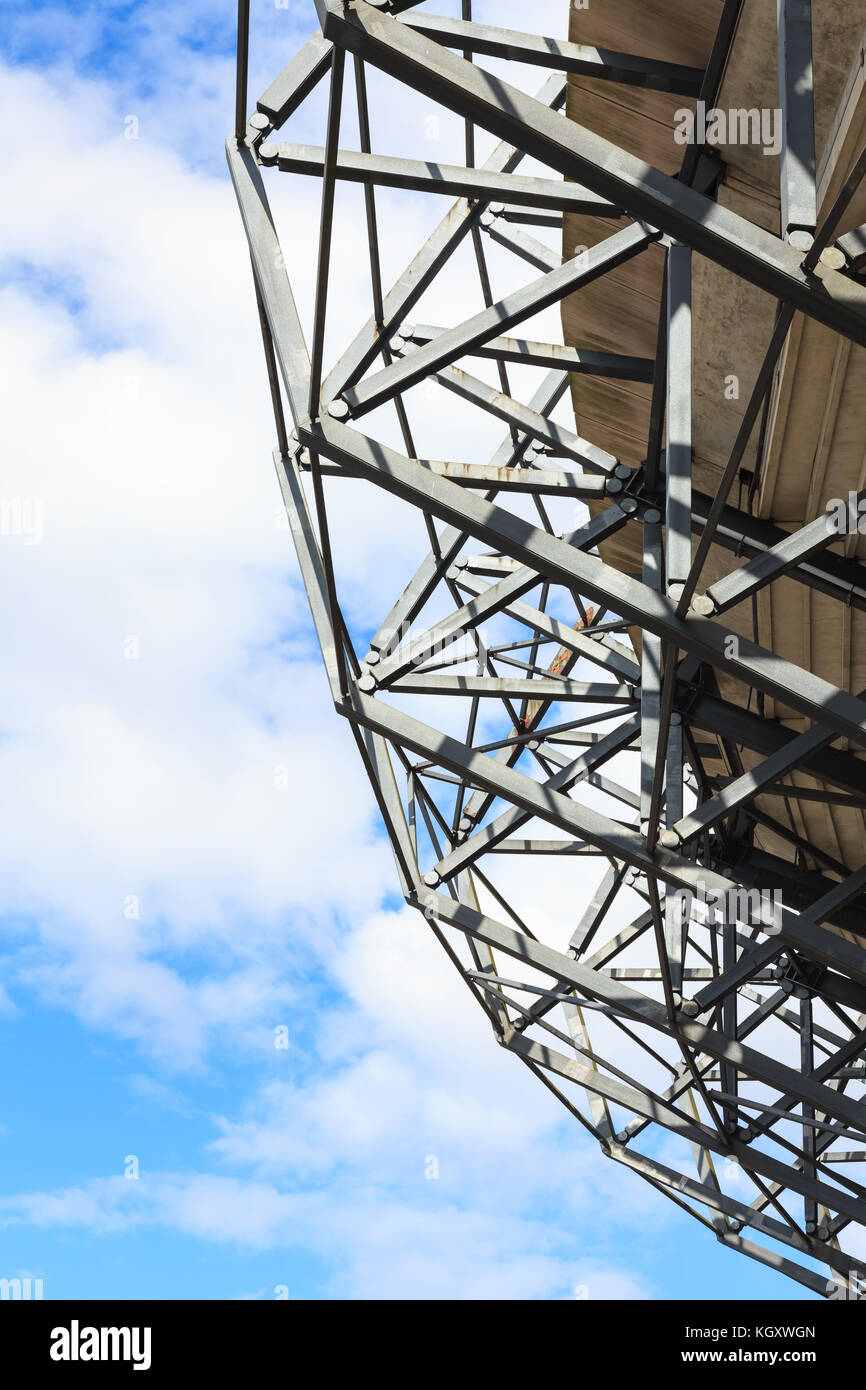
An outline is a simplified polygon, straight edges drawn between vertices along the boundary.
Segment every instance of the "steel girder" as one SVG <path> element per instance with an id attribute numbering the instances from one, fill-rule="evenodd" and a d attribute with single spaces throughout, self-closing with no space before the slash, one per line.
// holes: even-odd
<path id="1" fill-rule="evenodd" d="M 825 519 L 789 533 L 734 507 L 727 495 L 796 310 L 860 344 L 866 343 L 866 290 L 804 252 L 803 225 L 814 227 L 814 168 L 807 6 L 779 1 L 780 92 L 787 136 L 782 163 L 784 237 L 754 226 L 701 192 L 700 160 L 691 148 L 674 180 L 563 117 L 564 72 L 713 98 L 742 5 L 728 0 L 706 72 L 472 23 L 412 12 L 411 4 L 316 0 L 320 29 L 246 116 L 246 5 L 241 3 L 236 128 L 226 153 L 250 250 L 277 431 L 276 470 L 335 708 L 349 723 L 393 848 L 401 890 L 447 951 L 502 1046 L 538 1075 L 609 1155 L 697 1218 L 721 1241 L 826 1296 L 862 1296 L 856 1231 L 866 1220 L 866 961 L 862 931 L 866 869 L 813 852 L 767 813 L 769 795 L 866 807 L 866 769 L 834 740 L 866 748 L 866 701 L 728 631 L 722 615 L 766 586 L 793 579 L 856 608 L 866 607 L 866 575 L 852 558 L 827 550 L 839 536 Z M 692 482 L 692 260 L 699 253 L 777 297 L 777 326 L 717 497 L 702 496 Z M 395 600 L 361 653 L 342 613 L 328 511 L 348 478 L 393 495 L 424 522 L 431 547 L 414 574 L 393 573 Z M 534 315 L 659 244 L 667 262 L 657 360 L 508 336 Z M 646 468 L 635 472 L 552 416 L 573 372 L 655 383 Z M 400 158 L 372 151 L 365 70 L 369 64 L 466 119 L 466 165 Z M 323 362 L 336 183 L 360 186 L 369 249 L 373 313 L 329 371 Z M 421 458 L 410 421 L 411 389 L 424 381 L 504 424 L 508 432 L 489 458 Z M 320 241 L 291 273 L 316 278 L 312 336 L 307 346 L 261 170 L 322 182 Z M 389 292 L 383 283 L 379 252 L 380 187 L 457 199 Z M 466 242 L 479 272 L 482 308 L 449 327 L 416 326 L 410 317 Z M 567 259 L 513 224 L 552 226 L 574 209 L 627 222 L 592 250 Z M 325 78 L 331 86 L 324 145 L 277 143 L 272 137 Z M 805 722 L 799 733 L 721 696 L 717 673 L 781 700 Z M 542 273 L 498 299 L 492 290 L 485 237 Z M 534 98 L 476 65 L 486 55 L 555 70 Z M 629 575 L 601 560 L 597 546 L 628 527 L 641 536 L 642 573 Z M 351 58 L 361 150 L 339 147 L 346 58 Z M 746 560 L 700 594 L 702 564 L 712 545 Z M 770 822 L 791 842 L 788 860 L 760 850 L 754 827 Z M 517 397 L 507 374 L 515 363 L 545 372 L 527 402 Z M 707 731 L 726 749 L 728 777 L 706 770 Z M 476 125 L 502 140 L 480 168 L 472 157 Z M 658 1158 L 659 1127 L 681 1145 L 675 1166 Z M 403 449 L 382 440 L 387 412 L 395 410 Z M 497 388 L 467 369 L 472 357 L 493 365 Z M 546 165 L 544 177 L 515 172 L 527 155 Z M 566 497 L 579 524 L 552 511 Z"/>

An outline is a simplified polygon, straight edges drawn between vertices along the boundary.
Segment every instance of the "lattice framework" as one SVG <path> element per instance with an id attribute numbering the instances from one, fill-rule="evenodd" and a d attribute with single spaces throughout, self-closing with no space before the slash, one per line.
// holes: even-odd
<path id="1" fill-rule="evenodd" d="M 678 178 L 667 177 L 562 114 L 569 72 L 697 96 L 713 104 L 742 5 L 728 0 L 705 71 L 477 24 L 429 15 L 411 5 L 316 0 L 320 28 L 246 117 L 248 5 L 240 4 L 237 125 L 226 151 L 250 249 L 277 430 L 276 469 L 336 711 L 348 721 L 388 831 L 405 900 L 421 912 L 488 1019 L 495 1038 L 545 1083 L 609 1155 L 691 1213 L 723 1242 L 826 1296 L 860 1297 L 865 1153 L 866 964 L 861 935 L 866 866 L 779 867 L 783 907 L 755 921 L 753 894 L 767 886 L 748 858 L 763 794 L 800 795 L 793 774 L 807 771 L 826 800 L 866 806 L 866 765 L 832 744 L 866 747 L 866 702 L 740 637 L 732 646 L 724 612 L 786 575 L 860 609 L 866 606 L 866 576 L 857 561 L 827 550 L 839 536 L 829 516 L 787 533 L 734 507 L 728 497 L 797 311 L 866 346 L 866 294 L 832 239 L 866 164 L 861 156 L 826 223 L 816 230 L 813 118 L 801 0 L 780 0 L 780 87 L 785 116 L 780 237 L 717 205 L 702 150 L 689 146 Z M 716 497 L 701 496 L 692 482 L 692 258 L 696 252 L 775 296 L 776 324 Z M 415 574 L 393 573 L 395 601 L 363 654 L 357 651 L 341 610 L 328 524 L 328 502 L 347 477 L 396 495 L 423 517 L 431 547 Z M 512 336 L 524 322 L 658 244 L 667 265 L 655 361 Z M 466 163 L 460 167 L 372 152 L 366 67 L 372 65 L 466 119 Z M 553 418 L 573 371 L 653 383 L 651 426 L 644 465 L 635 471 Z M 325 376 L 324 347 L 336 183 L 363 185 L 373 313 Z M 264 169 L 322 182 L 318 260 L 290 273 L 317 277 L 312 336 L 307 345 L 265 191 Z M 406 392 L 427 381 L 500 420 L 507 431 L 490 459 L 426 460 L 415 444 Z M 378 253 L 378 186 L 456 200 L 387 293 Z M 415 324 L 412 312 L 468 238 L 486 306 L 452 327 Z M 519 856 L 529 888 L 548 862 L 570 865 L 587 900 L 564 899 L 555 928 L 530 897 L 528 912 L 503 882 L 503 856 Z M 566 260 L 526 230 L 578 211 L 611 218 L 609 237 Z M 331 83 L 325 146 L 278 143 L 273 136 L 320 82 Z M 715 675 L 720 669 L 807 717 L 802 735 L 720 697 Z M 523 288 L 496 299 L 487 266 L 488 238 L 529 266 Z M 479 66 L 486 55 L 556 70 L 533 97 Z M 640 535 L 642 573 L 626 574 L 604 562 L 597 547 L 627 527 Z M 353 66 L 361 150 L 339 147 L 346 60 Z M 702 730 L 723 736 L 732 773 L 722 786 L 703 768 Z M 544 370 L 532 399 L 517 400 L 508 378 L 513 362 Z M 382 406 L 397 411 L 402 451 L 366 432 Z M 711 546 L 732 551 L 730 572 L 704 593 L 701 580 Z M 482 167 L 473 167 L 476 126 L 501 141 Z M 674 1135 L 683 1156 L 673 1165 L 659 1156 L 658 1130 Z M 561 529 L 562 501 L 586 504 L 578 525 Z M 494 363 L 497 387 L 473 372 L 469 358 Z M 586 892 L 587 859 L 605 866 L 594 892 Z M 545 166 L 543 177 L 520 172 L 527 155 Z M 744 747 L 762 756 L 747 772 L 738 754 Z M 442 708 L 441 730 L 418 712 Z M 454 735 L 455 700 L 465 725 Z"/>

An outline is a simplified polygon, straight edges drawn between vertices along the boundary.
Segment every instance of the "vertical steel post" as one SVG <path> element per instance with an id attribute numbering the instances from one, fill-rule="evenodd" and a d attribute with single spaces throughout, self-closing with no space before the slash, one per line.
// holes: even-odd
<path id="1" fill-rule="evenodd" d="M 796 231 L 814 234 L 817 222 L 812 45 L 811 0 L 777 0 L 779 83 L 779 98 L 782 117 L 782 140 L 780 182 L 782 234 L 787 237 Z"/>

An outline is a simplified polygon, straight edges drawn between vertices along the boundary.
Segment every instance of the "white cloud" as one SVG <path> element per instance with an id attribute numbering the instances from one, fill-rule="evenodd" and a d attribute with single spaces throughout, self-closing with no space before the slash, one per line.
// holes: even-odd
<path id="1" fill-rule="evenodd" d="M 0 262 L 17 276 L 0 294 L 0 351 L 14 365 L 2 388 L 6 433 L 5 497 L 40 500 L 44 534 L 39 545 L 11 533 L 0 539 L 11 580 L 0 600 L 11 678 L 3 684 L 0 809 L 6 829 L 0 855 L 11 886 L 6 906 L 38 923 L 38 946 L 25 940 L 17 977 L 97 1026 L 114 1028 L 162 1056 L 189 1063 L 200 1057 L 214 1028 L 241 1038 L 292 996 L 286 982 L 288 933 L 297 952 L 316 930 L 333 931 L 332 916 L 371 907 L 390 883 L 390 869 L 352 740 L 331 709 L 296 579 L 288 534 L 273 524 L 279 499 L 271 467 L 266 394 L 242 233 L 226 182 L 187 172 L 174 154 L 146 142 L 125 142 L 108 121 L 106 100 L 85 83 L 62 93 L 45 78 L 10 70 L 4 82 L 3 110 L 40 109 L 54 132 L 52 176 L 44 179 L 13 141 L 4 150 L 4 175 L 16 189 L 15 212 L 0 234 Z M 220 958 L 193 982 L 163 953 L 206 948 Z M 39 289 L 60 276 L 83 307 L 72 313 Z M 280 768 L 289 768 L 290 787 L 280 790 Z"/>
<path id="2" fill-rule="evenodd" d="M 143 1164 L 139 1181 L 103 1177 L 65 1191 L 21 1193 L 0 1201 L 0 1222 L 52 1229 L 83 1229 L 104 1237 L 154 1226 L 249 1251 L 310 1250 L 326 1265 L 332 1297 L 627 1299 L 652 1296 L 644 1276 L 614 1253 L 634 1228 L 657 1229 L 667 1214 L 645 1187 L 605 1161 L 534 1078 L 493 1045 L 488 1028 L 421 918 L 405 912 L 375 914 L 354 934 L 333 969 L 346 998 L 322 1023 L 324 1066 L 315 1064 L 317 1049 L 280 1054 L 290 1077 L 264 1082 L 239 1119 L 215 1118 L 218 1134 L 209 1155 L 222 1172 L 148 1172 Z M 175 1110 L 177 1098 L 153 1096 Z"/>
<path id="3" fill-rule="evenodd" d="M 336 1297 L 386 1299 L 409 1297 L 463 1299 L 605 1298 L 630 1299 L 650 1296 L 641 1279 L 613 1265 L 591 1264 L 574 1257 L 564 1236 L 552 1241 L 550 1226 L 507 1214 L 465 1210 L 446 1202 L 414 1207 L 382 1190 L 352 1191 L 342 1201 L 335 1192 L 287 1194 L 270 1185 L 205 1175 L 155 1174 L 131 1182 L 119 1177 L 90 1183 L 86 1187 L 0 1201 L 3 1223 L 65 1228 L 109 1236 L 162 1225 L 198 1239 L 233 1245 L 246 1251 L 306 1248 L 335 1264 L 329 1292 Z"/>

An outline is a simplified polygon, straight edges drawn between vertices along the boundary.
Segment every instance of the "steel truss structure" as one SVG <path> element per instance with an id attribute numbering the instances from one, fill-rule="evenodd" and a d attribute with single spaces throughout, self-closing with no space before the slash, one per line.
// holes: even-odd
<path id="1" fill-rule="evenodd" d="M 866 574 L 854 559 L 827 549 L 839 536 L 828 516 L 790 533 L 735 507 L 728 497 L 796 311 L 866 346 L 866 292 L 834 246 L 834 232 L 866 166 L 862 156 L 825 225 L 816 229 L 811 89 L 784 66 L 803 41 L 802 0 L 780 0 L 781 95 L 785 117 L 781 237 L 717 205 L 700 149 L 689 146 L 678 178 L 666 176 L 563 115 L 565 83 L 572 72 L 706 99 L 716 95 L 741 4 L 728 0 L 706 70 L 678 67 L 472 22 L 438 17 L 401 2 L 315 0 L 320 28 L 246 116 L 248 5 L 240 4 L 237 122 L 227 156 L 250 250 L 277 429 L 276 469 L 335 707 L 349 723 L 391 841 L 401 887 L 457 968 L 499 1042 L 553 1091 L 604 1151 L 707 1226 L 718 1240 L 826 1296 L 861 1297 L 866 1153 L 866 956 L 861 946 L 866 865 L 804 867 L 796 843 L 788 860 L 754 849 L 762 794 L 804 795 L 866 806 L 866 763 L 833 743 L 866 748 L 866 701 L 742 638 L 731 643 L 725 611 L 785 575 L 859 609 L 866 607 Z M 773 295 L 778 305 L 775 328 L 717 495 L 701 496 L 692 482 L 692 259 L 696 252 Z M 428 530 L 429 552 L 414 574 L 393 573 L 395 600 L 365 652 L 357 652 L 341 609 L 328 524 L 328 502 L 349 477 L 402 498 Z M 667 264 L 657 357 L 651 360 L 511 337 L 525 321 L 655 246 L 662 246 Z M 465 119 L 467 159 L 462 167 L 376 154 L 371 147 L 366 75 L 371 66 Z M 652 423 L 644 467 L 633 470 L 552 418 L 574 372 L 652 382 Z M 326 376 L 323 350 L 337 181 L 363 186 L 373 311 Z M 263 170 L 322 181 L 313 335 L 306 342 L 265 191 Z M 490 459 L 427 460 L 417 452 L 403 394 L 425 381 L 503 422 L 505 438 Z M 452 200 L 437 228 L 386 293 L 378 253 L 377 188 L 384 186 Z M 451 327 L 416 325 L 411 313 L 464 241 L 474 251 L 485 307 Z M 609 237 L 565 260 L 525 229 L 556 224 L 574 209 L 611 218 Z M 273 136 L 319 83 L 331 83 L 324 147 L 277 142 Z M 718 670 L 805 716 L 803 734 L 720 696 Z M 524 287 L 495 300 L 486 268 L 488 237 L 524 262 Z M 534 97 L 480 66 L 486 55 L 554 71 Z M 633 527 L 644 559 L 638 575 L 605 564 L 597 546 Z M 339 147 L 346 60 L 353 66 L 361 149 Z M 536 903 L 532 884 L 547 865 L 575 877 L 553 912 Z M 385 404 L 396 412 L 404 447 L 396 450 L 365 431 L 364 416 Z M 702 764 L 707 730 L 724 741 L 731 776 L 713 780 Z M 517 400 L 508 382 L 512 362 L 544 369 L 530 401 Z M 711 546 L 730 550 L 730 572 L 705 592 L 700 583 Z M 570 530 L 552 520 L 562 498 L 587 504 Z M 477 128 L 501 142 L 479 168 L 472 157 Z M 781 906 L 755 913 L 755 893 L 782 889 Z M 472 373 L 470 358 L 493 362 L 499 387 Z M 525 157 L 543 164 L 543 177 L 519 172 Z M 809 773 L 811 792 L 794 783 L 796 771 Z M 745 771 L 741 750 L 760 755 Z"/>

